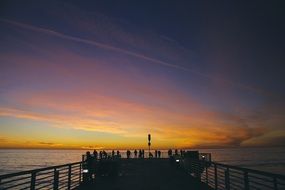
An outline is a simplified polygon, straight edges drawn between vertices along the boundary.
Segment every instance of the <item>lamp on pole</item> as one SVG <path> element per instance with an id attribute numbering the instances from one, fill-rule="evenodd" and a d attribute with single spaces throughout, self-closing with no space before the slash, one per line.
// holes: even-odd
<path id="1" fill-rule="evenodd" d="M 150 153 L 151 139 L 151 134 L 148 134 L 148 142 L 149 152 L 149 156 L 150 158 Z"/>

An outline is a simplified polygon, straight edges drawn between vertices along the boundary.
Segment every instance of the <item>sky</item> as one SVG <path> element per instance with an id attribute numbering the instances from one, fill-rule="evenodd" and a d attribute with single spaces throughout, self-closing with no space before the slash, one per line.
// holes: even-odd
<path id="1" fill-rule="evenodd" d="M 102 149 L 147 148 L 147 134 L 152 134 L 152 148 L 176 148 L 260 147 L 285 145 L 285 53 L 285 35 L 284 8 L 279 1 L 270 2 L 256 1 L 131 1 L 121 0 L 117 1 L 41 0 L 9 0 L 1 1 L 0 20 L 0 148 L 71 148 Z"/>

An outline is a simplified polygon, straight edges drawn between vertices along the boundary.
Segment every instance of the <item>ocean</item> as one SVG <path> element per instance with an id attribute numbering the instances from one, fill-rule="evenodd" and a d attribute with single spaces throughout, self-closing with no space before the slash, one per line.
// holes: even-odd
<path id="1" fill-rule="evenodd" d="M 81 156 L 88 150 L 57 150 L 35 149 L 0 149 L 0 175 L 5 174 L 27 170 L 35 169 L 40 168 L 74 162 L 81 161 Z M 285 174 L 285 148 L 279 147 L 274 148 L 238 148 L 216 149 L 200 149 L 199 151 L 202 153 L 212 153 L 212 161 L 233 165 L 265 171 L 281 174 Z M 162 150 L 162 157 L 167 157 L 167 150 Z M 121 150 L 123 158 L 125 156 L 124 152 L 125 151 Z"/>

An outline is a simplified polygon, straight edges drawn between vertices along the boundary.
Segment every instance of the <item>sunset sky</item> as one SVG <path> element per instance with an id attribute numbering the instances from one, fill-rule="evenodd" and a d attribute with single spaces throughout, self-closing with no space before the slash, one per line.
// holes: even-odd
<path id="1" fill-rule="evenodd" d="M 147 134 L 152 133 L 152 148 L 193 148 L 267 146 L 285 146 L 285 33 L 284 10 L 279 2 L 245 1 L 95 1 L 36 0 L 31 1 L 9 0 L 1 1 L 0 10 L 0 148 L 102 148 L 106 149 L 121 148 L 147 148 Z"/>

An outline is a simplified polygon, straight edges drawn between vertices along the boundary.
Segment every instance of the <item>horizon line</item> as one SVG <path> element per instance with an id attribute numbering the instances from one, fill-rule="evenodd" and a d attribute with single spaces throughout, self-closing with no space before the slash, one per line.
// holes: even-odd
<path id="1" fill-rule="evenodd" d="M 45 147 L 0 147 L 0 150 L 17 149 L 22 150 L 26 149 L 27 150 L 134 150 L 139 149 L 148 150 L 148 148 L 121 148 L 123 149 L 117 148 L 77 148 L 59 148 L 51 147 L 53 148 Z M 182 148 L 155 148 L 150 150 L 164 150 L 175 149 L 181 150 L 200 149 L 237 149 L 242 148 L 240 149 L 247 148 L 280 148 L 285 147 L 284 145 L 280 145 L 276 146 L 226 146 L 208 147 L 200 147 Z"/>

